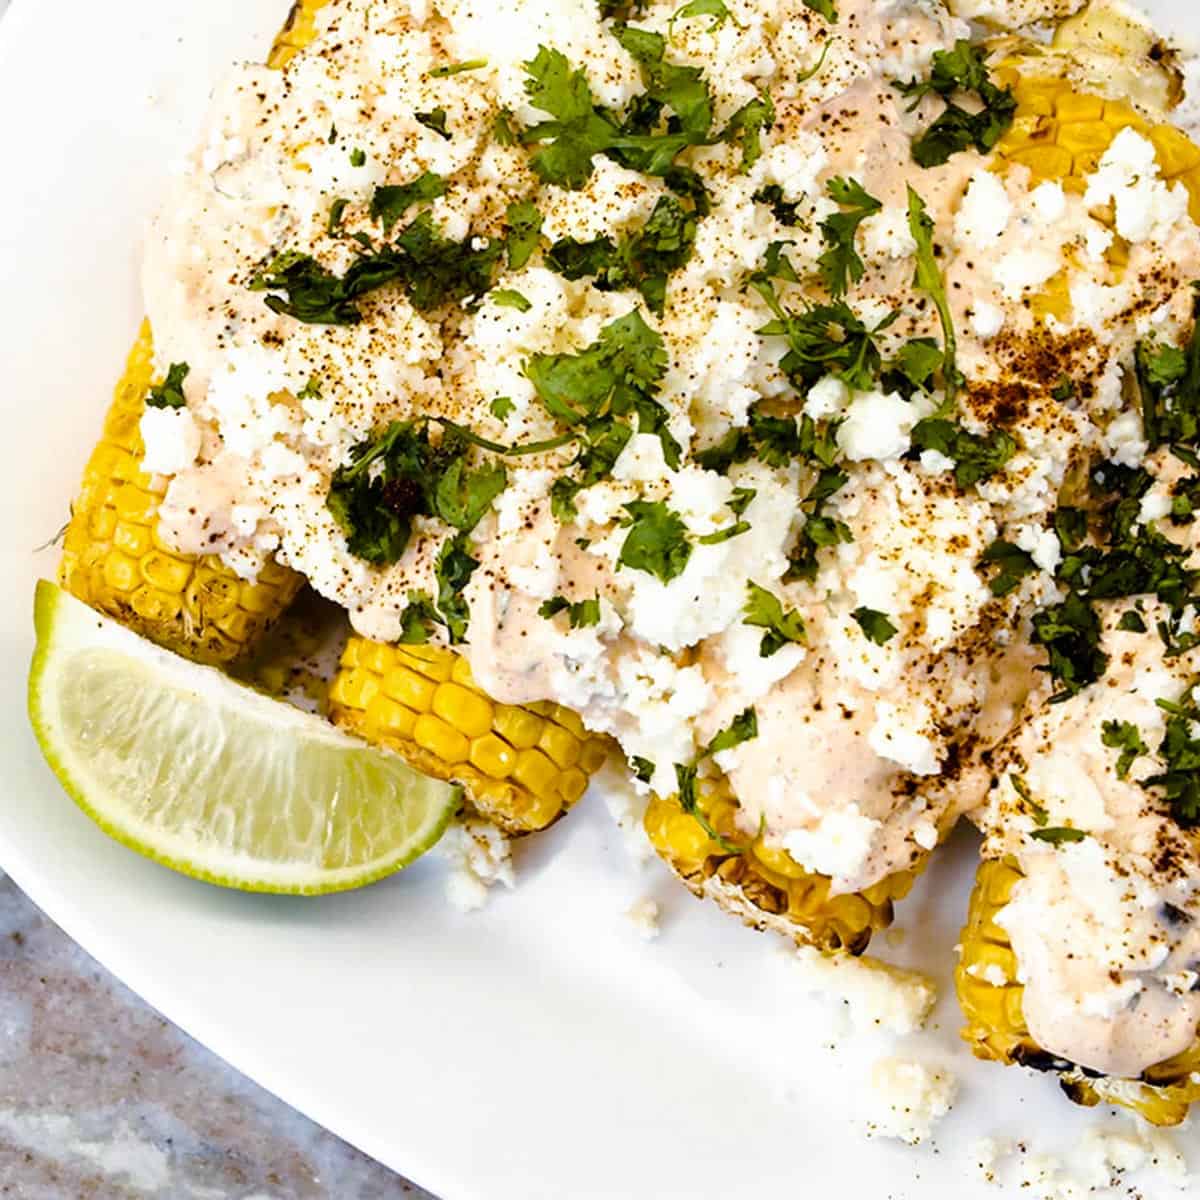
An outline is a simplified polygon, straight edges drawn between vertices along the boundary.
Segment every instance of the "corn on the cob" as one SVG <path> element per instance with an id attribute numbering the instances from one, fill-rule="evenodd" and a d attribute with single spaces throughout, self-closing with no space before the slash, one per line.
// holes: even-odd
<path id="1" fill-rule="evenodd" d="M 862 892 L 830 896 L 830 879 L 804 870 L 782 850 L 766 846 L 760 838 L 748 838 L 735 824 L 736 802 L 724 780 L 702 782 L 697 795 L 698 816 L 684 810 L 677 797 L 652 798 L 643 821 L 652 845 L 697 896 L 712 898 L 756 929 L 770 928 L 827 951 L 844 950 L 856 954 L 865 950 L 872 936 L 892 923 L 893 903 L 907 895 L 916 877 L 916 870 L 899 871 Z M 705 823 L 719 837 L 719 841 L 705 829 Z"/>
<path id="2" fill-rule="evenodd" d="M 65 588 L 91 606 L 114 617 L 146 637 L 199 662 L 221 664 L 237 659 L 287 606 L 302 582 L 299 576 L 272 563 L 265 567 L 255 583 L 244 581 L 214 556 L 195 557 L 176 553 L 162 543 L 156 530 L 158 509 L 166 486 L 140 470 L 144 450 L 138 426 L 147 392 L 154 380 L 152 339 L 148 325 L 144 323 L 106 417 L 101 439 L 91 454 L 65 536 L 60 579 Z"/>
<path id="3" fill-rule="evenodd" d="M 1190 1103 L 1200 1098 L 1200 1084 L 1192 1079 L 1200 1069 L 1200 1037 L 1188 1051 L 1148 1069 L 1140 1080 L 1120 1080 L 1089 1073 L 1044 1051 L 1033 1039 L 1023 1015 L 1023 988 L 1017 980 L 1018 966 L 1007 932 L 994 921 L 997 913 L 1007 902 L 1022 873 L 1011 859 L 982 862 L 972 892 L 967 921 L 961 937 L 961 956 L 956 972 L 956 989 L 966 1020 L 962 1035 L 978 1058 L 1058 1072 L 1064 1092 L 1077 1103 L 1090 1107 L 1103 1102 L 1130 1108 L 1155 1125 L 1176 1125 L 1185 1117 Z"/>
<path id="4" fill-rule="evenodd" d="M 475 810 L 512 834 L 536 831 L 550 825 L 582 796 L 591 774 L 605 761 L 606 743 L 588 734 L 576 714 L 551 703 L 516 706 L 494 703 L 474 682 L 467 659 L 448 649 L 419 645 L 387 645 L 352 635 L 330 690 L 330 715 L 337 725 L 374 743 L 393 749 L 429 775 L 461 781 Z"/>

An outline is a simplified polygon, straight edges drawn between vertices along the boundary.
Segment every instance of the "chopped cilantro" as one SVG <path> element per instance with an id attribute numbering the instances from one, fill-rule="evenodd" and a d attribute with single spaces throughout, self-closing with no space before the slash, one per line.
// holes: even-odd
<path id="1" fill-rule="evenodd" d="M 592 157 L 614 145 L 619 132 L 610 117 L 597 111 L 585 72 L 572 69 L 561 51 L 540 46 L 535 58 L 524 64 L 528 77 L 524 85 L 531 106 L 550 115 L 552 119 L 533 126 L 523 135 L 526 141 L 542 143 L 531 159 L 531 165 L 542 181 L 573 189 L 584 187 L 592 172 Z"/>
<path id="2" fill-rule="evenodd" d="M 675 764 L 679 804 L 683 810 L 694 818 L 708 836 L 719 845 L 722 850 L 731 854 L 741 854 L 742 850 L 722 837 L 715 829 L 699 806 L 697 798 L 697 766 Z"/>
<path id="3" fill-rule="evenodd" d="M 441 235 L 427 210 L 409 223 L 391 246 L 366 247 L 342 277 L 333 274 L 308 255 L 288 251 L 275 257 L 248 285 L 251 290 L 271 292 L 264 300 L 272 311 L 312 324 L 350 325 L 362 320 L 357 299 L 388 284 L 399 283 L 415 307 L 424 312 L 448 302 L 483 295 L 490 287 L 502 245 L 495 241 L 478 248 L 471 234 L 458 243 Z"/>
<path id="4" fill-rule="evenodd" d="M 467 467 L 465 442 L 450 430 L 436 446 L 430 441 L 427 427 L 416 422 L 393 422 L 377 435 L 355 446 L 350 453 L 351 462 L 334 472 L 326 505 L 345 534 L 351 553 L 377 566 L 397 562 L 408 544 L 413 516 L 435 515 L 463 532 L 471 531 L 505 485 L 507 476 L 502 465 L 486 466 L 476 470 Z"/>
<path id="5" fill-rule="evenodd" d="M 799 73 L 796 77 L 796 82 L 802 84 L 817 76 L 824 66 L 830 49 L 835 39 L 830 38 L 825 41 L 820 54 L 813 66 Z M 829 0 L 817 0 L 818 3 L 825 3 Z M 829 19 L 836 20 L 836 15 Z"/>
<path id="6" fill-rule="evenodd" d="M 384 185 L 376 188 L 370 204 L 370 215 L 372 219 L 381 221 L 386 234 L 390 234 L 392 229 L 409 207 L 415 204 L 429 202 L 445 194 L 445 181 L 440 175 L 427 171 L 414 181 L 403 185 Z"/>
<path id="7" fill-rule="evenodd" d="M 559 594 L 544 602 L 538 610 L 540 616 L 549 619 L 562 612 L 567 612 L 569 625 L 573 628 L 594 626 L 598 624 L 601 616 L 599 598 L 595 597 L 572 603 Z"/>
<path id="8" fill-rule="evenodd" d="M 437 607 L 441 618 L 448 630 L 450 644 L 459 644 L 464 640 L 469 620 L 469 610 L 462 593 L 479 563 L 467 552 L 467 534 L 461 532 L 444 543 L 435 562 L 435 577 L 438 587 Z"/>
<path id="9" fill-rule="evenodd" d="M 675 11 L 668 22 L 668 34 L 673 37 L 675 23 L 683 19 L 710 16 L 714 19 L 708 28 L 708 32 L 713 32 L 720 28 L 726 21 L 732 21 L 736 28 L 737 22 L 723 0 L 690 0 Z"/>
<path id="10" fill-rule="evenodd" d="M 642 783 L 649 784 L 653 776 L 655 768 L 653 762 L 641 756 L 634 755 L 629 761 L 635 778 Z"/>
<path id="11" fill-rule="evenodd" d="M 366 159 L 366 153 L 360 148 L 353 148 L 349 154 L 349 160 L 352 166 L 356 168 L 360 168 L 365 165 Z"/>
<path id="12" fill-rule="evenodd" d="M 877 645 L 884 645 L 898 632 L 898 628 L 892 623 L 885 613 L 865 606 L 859 606 L 851 614 L 860 627 L 867 638 Z"/>
<path id="13" fill-rule="evenodd" d="M 511 398 L 506 396 L 501 396 L 492 400 L 489 406 L 490 413 L 500 420 L 506 420 L 515 410 L 515 405 Z"/>
<path id="14" fill-rule="evenodd" d="M 556 419 L 568 426 L 581 439 L 582 448 L 573 465 L 580 469 L 579 477 L 557 479 L 551 490 L 552 511 L 560 521 L 573 519 L 575 493 L 605 477 L 634 431 L 628 419 L 636 416 L 639 432 L 658 435 L 669 467 L 679 467 L 681 449 L 666 427 L 666 412 L 654 397 L 666 371 L 667 357 L 662 339 L 635 309 L 601 329 L 599 340 L 578 353 L 533 354 L 523 367 L 543 406 Z"/>
<path id="15" fill-rule="evenodd" d="M 1060 688 L 1050 701 L 1057 702 L 1072 696 L 1101 677 L 1108 666 L 1108 656 L 1100 649 L 1100 625 L 1097 613 L 1089 601 L 1072 591 L 1064 601 L 1035 613 L 1032 619 L 1032 642 L 1047 649 L 1048 664 L 1037 669 L 1048 672 Z"/>
<path id="16" fill-rule="evenodd" d="M 773 312 L 775 318 L 757 331 L 763 336 L 782 336 L 789 347 L 779 364 L 798 390 L 805 391 L 826 374 L 833 373 L 849 386 L 861 390 L 870 390 L 880 374 L 882 361 L 874 336 L 887 328 L 898 318 L 898 312 L 894 312 L 869 329 L 843 301 L 804 308 L 800 313 L 788 312 L 781 304 L 769 279 L 758 273 L 749 281 Z"/>
<path id="17" fill-rule="evenodd" d="M 934 339 L 922 337 L 908 340 L 902 346 L 896 357 L 889 366 L 885 381 L 890 388 L 910 398 L 917 391 L 928 391 L 937 370 L 944 362 L 943 350 Z"/>
<path id="18" fill-rule="evenodd" d="M 639 289 L 651 311 L 661 315 L 664 305 L 667 276 L 684 264 L 690 255 L 696 232 L 696 215 L 685 208 L 675 196 L 661 196 L 645 224 L 639 231 L 615 243 L 607 236 L 583 242 L 568 237 L 553 244 L 546 256 L 547 265 L 570 280 L 593 277 L 599 290 Z"/>
<path id="19" fill-rule="evenodd" d="M 863 261 L 855 248 L 855 240 L 860 224 L 869 216 L 880 211 L 882 206 L 880 201 L 866 192 L 861 183 L 851 178 L 835 177 L 826 184 L 829 196 L 846 211 L 833 213 L 820 223 L 821 232 L 827 248 L 818 260 L 819 275 L 833 298 L 838 298 L 845 294 L 851 281 L 856 283 L 862 278 L 865 268 Z"/>
<path id="20" fill-rule="evenodd" d="M 488 60 L 484 58 L 477 58 L 437 68 L 429 72 L 429 78 L 437 78 L 450 77 L 462 73 L 484 68 L 488 65 Z"/>
<path id="21" fill-rule="evenodd" d="M 806 7 L 824 17 L 832 23 L 836 22 L 838 18 L 834 0 L 802 0 Z"/>
<path id="22" fill-rule="evenodd" d="M 508 289 L 495 289 L 489 295 L 492 302 L 500 307 L 512 308 L 523 313 L 529 311 L 532 306 L 529 300 L 519 291 Z"/>
<path id="23" fill-rule="evenodd" d="M 1054 515 L 1054 528 L 1063 552 L 1070 553 L 1076 550 L 1086 541 L 1088 534 L 1088 515 L 1084 509 L 1067 506 L 1059 506 Z"/>
<path id="24" fill-rule="evenodd" d="M 974 147 L 982 154 L 990 152 L 1012 124 L 1017 105 L 1012 89 L 998 87 L 992 82 L 986 62 L 986 50 L 960 38 L 952 51 L 936 51 L 933 56 L 930 78 L 924 81 L 895 82 L 893 86 L 912 101 L 910 109 L 915 109 L 926 94 L 937 94 L 945 100 L 945 109 L 912 144 L 913 159 L 923 167 L 941 166 L 955 153 Z M 950 98 L 960 92 L 972 93 L 979 103 L 978 111 L 969 112 Z"/>
<path id="25" fill-rule="evenodd" d="M 632 150 L 642 163 L 641 169 L 651 166 L 650 174 L 661 174 L 684 145 L 702 143 L 709 137 L 714 105 L 700 68 L 666 62 L 667 42 L 661 34 L 628 26 L 619 26 L 613 31 L 624 49 L 638 62 L 646 90 L 645 95 L 636 102 L 644 109 L 659 111 L 664 107 L 673 111 L 680 133 L 649 139 L 660 144 L 634 145 L 620 147 L 627 153 Z"/>
<path id="26" fill-rule="evenodd" d="M 1193 307 L 1194 325 L 1186 347 L 1157 346 L 1144 342 L 1138 346 L 1135 358 L 1136 372 L 1140 391 L 1144 434 L 1151 450 L 1164 443 L 1195 444 L 1200 438 L 1200 284 L 1194 284 L 1196 291 Z"/>
<path id="27" fill-rule="evenodd" d="M 776 111 L 770 96 L 764 91 L 734 112 L 721 136 L 721 140 L 740 146 L 742 153 L 741 170 L 746 173 L 762 154 L 761 133 L 773 127 L 776 116 Z"/>
<path id="28" fill-rule="evenodd" d="M 1121 751 L 1116 766 L 1116 773 L 1119 779 L 1125 779 L 1136 758 L 1149 752 L 1136 725 L 1128 721 L 1106 720 L 1102 723 L 1102 744 L 1106 747 Z"/>
<path id="29" fill-rule="evenodd" d="M 750 706 L 734 718 L 729 726 L 717 733 L 701 753 L 701 757 L 707 757 L 732 748 L 758 736 L 758 728 L 756 710 Z"/>
<path id="30" fill-rule="evenodd" d="M 959 487 L 965 489 L 995 474 L 1011 459 L 1017 448 L 1013 438 L 1002 430 L 996 429 L 983 436 L 970 433 L 957 422 L 941 418 L 931 417 L 920 420 L 914 427 L 912 433 L 912 444 L 915 449 L 938 451 L 955 462 L 954 477 Z"/>
<path id="31" fill-rule="evenodd" d="M 773 215 L 783 225 L 798 225 L 800 221 L 798 212 L 799 204 L 785 201 L 782 187 L 778 184 L 769 184 L 761 188 L 753 194 L 752 201 L 769 205 Z"/>
<path id="32" fill-rule="evenodd" d="M 921 197 L 909 185 L 908 190 L 908 222 L 910 231 L 916 243 L 916 270 L 914 284 L 928 295 L 933 302 L 938 313 L 943 335 L 943 371 L 946 407 L 953 404 L 959 380 L 956 362 L 957 344 L 955 329 L 943 278 L 937 263 L 936 249 L 933 242 L 934 224 Z"/>
<path id="33" fill-rule="evenodd" d="M 509 268 L 515 271 L 523 268 L 537 248 L 542 224 L 541 215 L 533 202 L 527 200 L 510 204 L 506 212 L 507 228 L 505 244 Z"/>
<path id="34" fill-rule="evenodd" d="M 1118 629 L 1125 632 L 1146 633 L 1147 628 L 1144 618 L 1136 609 L 1132 608 L 1123 613 L 1117 625 Z"/>
<path id="35" fill-rule="evenodd" d="M 434 626 L 440 622 L 437 612 L 429 596 L 424 592 L 409 590 L 408 601 L 400 616 L 401 632 L 398 641 L 403 644 L 426 644 L 430 639 Z"/>
<path id="36" fill-rule="evenodd" d="M 1061 403 L 1066 403 L 1074 399 L 1076 395 L 1076 387 L 1072 380 L 1068 377 L 1064 377 L 1051 391 L 1051 397 Z"/>
<path id="37" fill-rule="evenodd" d="M 1036 825 L 1044 828 L 1049 822 L 1049 812 L 1034 800 L 1027 784 L 1022 777 L 1010 772 L 1008 777 L 1013 788 L 1021 798 L 1025 807 L 1028 808 Z"/>
<path id="38" fill-rule="evenodd" d="M 296 394 L 296 398 L 301 400 L 321 397 L 321 388 L 317 376 L 314 375 L 309 378 L 301 389 Z"/>
<path id="39" fill-rule="evenodd" d="M 415 112 L 415 118 L 419 124 L 428 128 L 445 140 L 451 140 L 451 135 L 447 128 L 447 112 L 441 106 L 427 112 Z"/>
<path id="40" fill-rule="evenodd" d="M 1036 829 L 1030 832 L 1030 836 L 1036 840 L 1042 841 L 1052 845 L 1080 842 L 1088 836 L 1084 831 L 1069 827 L 1052 827 Z"/>
<path id="41" fill-rule="evenodd" d="M 329 236 L 336 236 L 341 225 L 345 210 L 349 203 L 348 199 L 344 197 L 336 197 L 331 205 L 326 227 L 326 231 Z"/>
<path id="42" fill-rule="evenodd" d="M 1200 713 L 1193 691 L 1189 690 L 1177 703 L 1159 699 L 1158 706 L 1168 713 L 1164 735 L 1157 750 L 1166 769 L 1142 781 L 1146 787 L 1161 787 L 1175 819 L 1181 826 L 1192 827 L 1200 823 L 1200 740 L 1194 734 Z"/>
<path id="43" fill-rule="evenodd" d="M 982 555 L 981 563 L 999 566 L 999 571 L 989 582 L 990 589 L 995 596 L 1000 597 L 1006 596 L 1016 588 L 1022 578 L 1036 571 L 1037 567 L 1031 555 L 1013 543 L 1002 539 L 997 539 L 990 544 Z"/>
<path id="44" fill-rule="evenodd" d="M 692 550 L 682 518 L 667 506 L 665 502 L 636 500 L 624 504 L 627 515 L 621 522 L 629 530 L 618 556 L 618 565 L 644 571 L 667 583 L 681 574 L 687 565 Z"/>
<path id="45" fill-rule="evenodd" d="M 190 371 L 188 363 L 172 363 L 169 367 L 166 377 L 161 383 L 150 388 L 145 399 L 145 406 L 153 408 L 164 408 L 179 409 L 187 406 L 183 391 L 184 382 Z"/>
<path id="46" fill-rule="evenodd" d="M 513 115 L 508 109 L 500 109 L 495 115 L 492 125 L 492 137 L 499 145 L 510 147 L 518 145 L 521 139 L 518 130 L 512 125 Z"/>
<path id="47" fill-rule="evenodd" d="M 776 594 L 748 580 L 746 601 L 743 612 L 744 624 L 767 630 L 760 644 L 760 657 L 771 657 L 789 643 L 803 643 L 806 634 L 804 622 L 795 610 L 784 610 L 782 603 Z"/>

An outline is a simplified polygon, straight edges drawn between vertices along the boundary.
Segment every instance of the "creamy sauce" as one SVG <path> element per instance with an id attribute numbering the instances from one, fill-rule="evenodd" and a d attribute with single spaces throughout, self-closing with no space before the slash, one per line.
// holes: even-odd
<path id="1" fill-rule="evenodd" d="M 684 461 L 669 468 L 656 435 L 634 435 L 604 480 L 578 493 L 576 519 L 560 525 L 547 497 L 577 448 L 508 459 L 508 485 L 472 534 L 466 653 L 477 681 L 501 702 L 558 701 L 653 765 L 656 791 L 747 706 L 756 708 L 759 736 L 716 757 L 739 799 L 741 825 L 849 893 L 914 863 L 987 791 L 996 744 L 1043 787 L 1054 819 L 1088 829 L 1096 840 L 1062 855 L 1034 841 L 995 790 L 978 814 L 998 853 L 1016 853 L 1028 877 L 1005 915 L 1026 979 L 1027 1012 L 1042 1045 L 1082 1064 L 1129 1074 L 1181 1042 L 1198 1002 L 1169 988 L 1195 955 L 1191 932 L 1164 930 L 1154 904 L 1118 900 L 1098 915 L 1072 885 L 1076 860 L 1115 893 L 1116 863 L 1141 879 L 1136 901 L 1167 895 L 1138 840 L 1165 818 L 1132 812 L 1142 789 L 1111 785 L 1095 731 L 1127 675 L 1017 727 L 1027 695 L 1044 701 L 1043 656 L 1029 649 L 1028 613 L 1059 598 L 1051 514 L 1099 457 L 1136 465 L 1146 451 L 1123 377 L 1139 337 L 1177 341 L 1190 322 L 1190 280 L 1200 275 L 1200 236 L 1134 137 L 1101 164 L 1085 196 L 1032 182 L 1021 166 L 1000 177 L 973 151 L 926 171 L 910 165 L 910 138 L 940 110 L 931 96 L 913 113 L 891 83 L 926 74 L 932 53 L 970 34 L 963 17 L 1015 25 L 1073 11 L 1075 0 L 956 0 L 955 16 L 919 0 L 840 0 L 836 31 L 800 0 L 728 0 L 736 21 L 679 20 L 676 0 L 652 3 L 635 24 L 671 36 L 667 59 L 703 69 L 717 128 L 766 89 L 777 115 L 747 170 L 737 146 L 720 143 L 683 152 L 712 197 L 688 261 L 669 277 L 659 331 L 668 360 L 657 397 Z M 355 242 L 328 231 L 332 203 L 343 198 L 342 232 L 380 236 L 368 210 L 375 188 L 436 172 L 448 186 L 428 209 L 445 237 L 502 238 L 510 201 L 533 199 L 547 239 L 630 236 L 668 191 L 663 183 L 597 155 L 587 185 L 571 192 L 539 181 L 524 147 L 500 145 L 491 132 L 502 107 L 523 127 L 545 118 L 527 102 L 525 62 L 551 44 L 584 70 L 596 100 L 619 111 L 642 89 L 641 72 L 587 0 L 334 1 L 321 13 L 322 36 L 282 72 L 243 66 L 216 92 L 208 125 L 148 233 L 143 283 L 161 364 L 188 362 L 187 406 L 202 435 L 199 453 L 169 481 L 162 535 L 182 550 L 220 554 L 248 575 L 273 554 L 346 609 L 360 633 L 393 640 L 412 591 L 436 595 L 435 562 L 451 531 L 437 519 L 419 517 L 399 562 L 378 568 L 355 556 L 325 503 L 333 474 L 356 445 L 391 421 L 442 415 L 498 443 L 541 441 L 561 433 L 525 374 L 531 355 L 577 352 L 642 300 L 558 275 L 539 256 L 495 285 L 522 294 L 523 307 L 482 301 L 420 314 L 395 287 L 365 296 L 357 325 L 310 325 L 273 313 L 248 283 L 276 253 L 299 249 L 337 273 L 354 261 Z M 966 379 L 956 414 L 972 435 L 1002 426 L 1015 438 L 1012 459 L 977 486 L 960 487 L 945 454 L 909 452 L 913 426 L 943 399 L 851 390 L 831 376 L 799 395 L 781 370 L 782 340 L 759 334 L 771 313 L 746 283 L 776 241 L 806 278 L 826 248 L 820 226 L 835 210 L 827 182 L 851 176 L 882 203 L 858 233 L 865 272 L 846 299 L 869 327 L 901 313 L 877 338 L 886 361 L 911 337 L 942 337 L 935 309 L 916 291 L 906 189 L 913 184 L 929 207 Z M 835 438 L 848 480 L 821 508 L 851 539 L 819 550 L 813 580 L 787 578 L 814 469 L 747 461 L 719 476 L 690 457 L 741 427 L 760 401 L 840 427 Z M 683 571 L 668 582 L 620 563 L 628 503 L 664 502 L 680 517 L 693 550 Z M 763 629 L 742 620 L 750 582 L 804 620 L 807 638 L 762 654 Z M 998 536 L 1027 549 L 1037 566 L 1006 598 L 994 598 L 979 559 Z M 538 610 L 554 597 L 599 601 L 600 621 L 580 629 Z M 1059 278 L 1074 310 L 1040 326 L 1032 298 Z M 160 421 L 163 461 L 184 463 L 195 436 Z M 1108 215 L 1130 243 L 1123 273 L 1110 266 Z M 868 635 L 865 611 L 896 631 L 882 642 Z M 416 118 L 442 108 L 449 138 Z M 748 529 L 721 541 L 736 503 Z M 438 68 L 481 57 L 487 65 L 446 76 Z M 768 192 L 795 209 L 795 223 L 782 223 Z M 1064 376 L 1077 385 L 1068 401 L 1052 393 Z M 1178 883 L 1177 909 L 1189 909 L 1191 883 Z M 1090 952 L 1070 960 L 1067 930 Z M 1136 701 L 1148 721 L 1158 694 Z"/>

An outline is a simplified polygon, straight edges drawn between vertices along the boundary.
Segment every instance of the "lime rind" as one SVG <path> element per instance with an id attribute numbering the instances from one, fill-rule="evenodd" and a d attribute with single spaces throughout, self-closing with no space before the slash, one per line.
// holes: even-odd
<path id="1" fill-rule="evenodd" d="M 111 837 L 148 858 L 190 877 L 244 891 L 313 895 L 362 887 L 405 867 L 436 843 L 461 804 L 462 788 L 419 774 L 399 757 L 354 739 L 318 718 L 249 689 L 212 668 L 191 663 L 144 640 L 46 581 L 39 581 L 35 598 L 36 647 L 29 678 L 29 716 L 48 764 L 77 805 Z M 179 717 L 157 744 L 127 717 L 140 703 L 149 726 Z"/>

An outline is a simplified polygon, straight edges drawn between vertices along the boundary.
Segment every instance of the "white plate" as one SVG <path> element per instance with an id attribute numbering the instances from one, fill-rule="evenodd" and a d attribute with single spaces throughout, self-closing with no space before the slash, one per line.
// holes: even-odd
<path id="1" fill-rule="evenodd" d="M 459 916 L 442 900 L 440 866 L 429 861 L 361 893 L 309 902 L 245 897 L 190 882 L 122 850 L 91 825 L 56 786 L 27 729 L 24 701 L 33 579 L 54 573 L 57 550 L 33 551 L 59 528 L 140 313 L 135 277 L 139 232 L 170 159 L 189 142 L 213 78 L 233 57 L 261 55 L 285 10 L 284 0 L 18 0 L 0 27 L 0 129 L 6 164 L 0 189 L 0 400 L 3 593 L 0 597 L 0 687 L 3 691 L 0 863 L 57 923 L 152 1004 L 244 1072 L 366 1151 L 450 1200 L 731 1197 L 790 1192 L 894 1199 L 996 1195 L 967 1174 L 971 1141 L 987 1133 L 1070 1142 L 1091 1119 L 1066 1103 L 1051 1080 L 971 1063 L 955 1038 L 959 1019 L 947 976 L 971 866 L 971 837 L 938 859 L 899 918 L 910 934 L 901 956 L 934 968 L 945 988 L 934 1031 L 908 1048 L 948 1063 L 963 1077 L 963 1099 L 931 1145 L 915 1151 L 861 1136 L 865 1074 L 887 1043 L 845 1039 L 831 1049 L 829 1003 L 805 998 L 776 940 L 752 933 L 681 892 L 657 866 L 636 871 L 597 798 L 520 854 L 520 887 L 475 916 Z M 645 893 L 664 901 L 664 935 L 645 945 L 621 912 Z M 1190 0 L 1158 0 L 1159 16 L 1200 28 Z"/>

